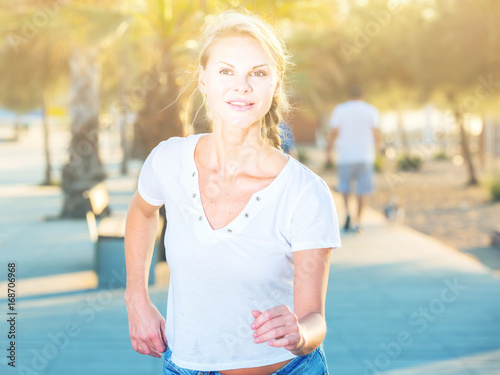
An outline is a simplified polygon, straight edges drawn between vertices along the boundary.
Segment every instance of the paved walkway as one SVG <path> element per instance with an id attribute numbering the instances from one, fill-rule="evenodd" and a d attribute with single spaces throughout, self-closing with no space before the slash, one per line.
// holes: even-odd
<path id="1" fill-rule="evenodd" d="M 361 375 L 381 373 L 385 375 L 500 374 L 500 280 L 473 258 L 462 254 L 429 237 L 403 226 L 389 227 L 375 211 L 367 211 L 366 230 L 362 235 L 343 234 L 343 247 L 334 251 L 327 298 L 327 314 L 328 334 L 324 342 L 331 373 L 341 375 Z M 30 160 L 28 155 L 7 178 L 4 172 L 12 166 L 0 165 L 0 282 L 6 281 L 6 265 L 8 261 L 17 261 L 19 298 L 17 305 L 17 369 L 8 368 L 5 348 L 0 362 L 1 374 L 161 374 L 161 360 L 136 354 L 130 347 L 126 312 L 122 289 L 112 291 L 95 289 L 96 278 L 92 271 L 92 251 L 85 220 L 42 222 L 40 216 L 58 213 L 62 198 L 56 188 L 33 188 Z M 112 174 L 108 184 L 112 193 L 112 206 L 124 210 L 134 186 L 134 179 L 116 177 Z M 166 269 L 160 268 L 158 283 L 151 288 L 151 297 L 162 313 L 166 310 Z M 1 318 L 0 347 L 7 348 L 6 301 L 0 300 L 5 315 Z M 0 144 L 0 160 L 13 155 L 17 146 Z M 323 176 L 333 186 L 333 173 Z M 116 170 L 116 164 L 109 164 L 108 169 Z"/>
<path id="2" fill-rule="evenodd" d="M 369 209 L 365 215 L 366 229 L 362 235 L 344 234 L 342 248 L 334 250 L 327 299 L 327 314 L 328 332 L 325 345 L 328 361 L 334 374 L 345 375 L 380 374 L 389 375 L 471 375 L 500 374 L 500 279 L 494 276 L 494 272 L 477 261 L 474 257 L 461 253 L 426 235 L 402 225 L 388 225 L 382 215 Z M 335 183 L 333 172 L 325 173 L 319 168 L 313 168 L 333 187 Z M 340 218 L 344 217 L 340 196 L 334 194 Z"/>

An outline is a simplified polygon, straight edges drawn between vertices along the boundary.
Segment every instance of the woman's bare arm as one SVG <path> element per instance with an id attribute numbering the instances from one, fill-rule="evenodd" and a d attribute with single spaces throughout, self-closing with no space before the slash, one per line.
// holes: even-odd
<path id="1" fill-rule="evenodd" d="M 302 335 L 303 342 L 301 347 L 293 354 L 300 355 L 304 355 L 309 353 L 316 349 L 321 343 L 326 335 L 325 304 L 330 265 L 331 248 L 325 249 L 313 249 L 294 252 L 294 271 L 295 275 L 294 280 L 294 311 L 298 318 L 299 325 Z"/>
<path id="2" fill-rule="evenodd" d="M 160 354 L 166 350 L 167 342 L 164 336 L 165 320 L 151 301 L 148 294 L 148 280 L 152 257 L 154 250 L 154 245 L 158 229 L 159 213 L 159 207 L 150 205 L 136 192 L 131 199 L 127 216 L 125 236 L 125 253 L 127 276 L 125 299 L 127 307 L 129 322 L 129 332 L 133 349 L 139 353 L 160 358 Z"/>
<path id="3" fill-rule="evenodd" d="M 147 283 L 154 247 L 155 238 L 158 230 L 159 214 L 159 207 L 150 205 L 136 192 L 130 202 L 126 221 L 125 240 L 125 253 L 127 276 L 126 297 L 138 293 L 147 294 Z"/>
<path id="4" fill-rule="evenodd" d="M 287 305 L 276 306 L 263 312 L 256 310 L 251 311 L 255 319 L 250 328 L 255 330 L 254 339 L 255 343 L 262 343 L 267 341 L 270 346 L 283 347 L 298 356 L 303 356 L 315 350 L 322 342 L 326 333 L 325 310 L 325 303 L 330 264 L 331 248 L 323 248 L 297 251 L 293 253 L 294 261 L 294 309 L 293 313 Z"/>

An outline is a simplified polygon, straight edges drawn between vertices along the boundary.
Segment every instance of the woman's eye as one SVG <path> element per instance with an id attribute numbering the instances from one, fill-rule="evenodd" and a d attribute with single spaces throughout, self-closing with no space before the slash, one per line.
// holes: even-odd
<path id="1" fill-rule="evenodd" d="M 221 74 L 227 75 L 231 74 L 231 71 L 228 69 L 222 69 L 218 72 Z"/>
<path id="2" fill-rule="evenodd" d="M 254 76 L 261 77 L 265 76 L 267 74 L 263 71 L 256 71 L 252 73 Z"/>

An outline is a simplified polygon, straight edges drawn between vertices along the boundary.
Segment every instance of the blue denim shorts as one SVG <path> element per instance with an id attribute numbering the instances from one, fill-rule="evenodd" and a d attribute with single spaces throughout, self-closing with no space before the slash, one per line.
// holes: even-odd
<path id="1" fill-rule="evenodd" d="M 304 356 L 294 358 L 278 370 L 269 375 L 327 375 L 329 374 L 324 351 L 322 343 L 318 348 L 309 354 Z M 182 368 L 174 364 L 171 360 L 172 351 L 168 348 L 164 355 L 163 370 L 163 375 L 222 375 L 217 371 L 201 371 Z"/>

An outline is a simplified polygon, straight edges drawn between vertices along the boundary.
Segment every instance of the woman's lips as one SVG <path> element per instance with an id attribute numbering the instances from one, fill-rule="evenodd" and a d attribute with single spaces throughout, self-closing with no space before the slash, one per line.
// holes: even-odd
<path id="1" fill-rule="evenodd" d="M 225 102 L 229 105 L 235 110 L 238 111 L 246 111 L 250 109 L 251 109 L 254 104 L 255 103 L 247 102 L 249 101 L 245 101 L 233 100 L 235 101 L 231 101 Z"/>

